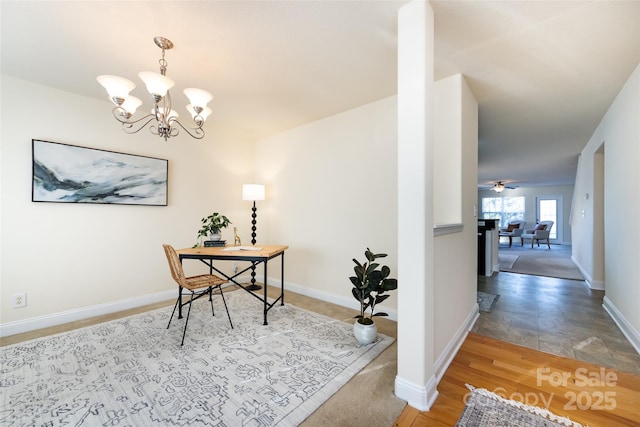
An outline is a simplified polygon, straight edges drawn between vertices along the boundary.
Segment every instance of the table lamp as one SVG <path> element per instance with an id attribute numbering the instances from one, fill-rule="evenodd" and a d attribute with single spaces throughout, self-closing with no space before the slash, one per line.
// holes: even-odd
<path id="1" fill-rule="evenodd" d="M 256 213 L 257 209 L 256 205 L 256 201 L 261 201 L 265 199 L 265 189 L 264 185 L 258 184 L 244 184 L 242 191 L 244 201 L 253 201 L 252 212 L 252 238 L 251 242 L 254 246 L 256 242 L 256 219 L 257 215 Z M 247 289 L 255 291 L 261 289 L 261 286 L 256 284 L 255 273 L 255 265 L 252 265 L 251 274 L 251 284 L 247 286 Z"/>

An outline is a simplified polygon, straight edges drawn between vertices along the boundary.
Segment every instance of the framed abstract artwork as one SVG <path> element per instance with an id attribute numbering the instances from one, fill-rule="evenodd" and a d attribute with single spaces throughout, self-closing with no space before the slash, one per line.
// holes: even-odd
<path id="1" fill-rule="evenodd" d="M 32 144 L 32 202 L 43 202 L 113 204 L 167 206 L 168 170 L 168 160 L 109 151 L 33 139 Z"/>

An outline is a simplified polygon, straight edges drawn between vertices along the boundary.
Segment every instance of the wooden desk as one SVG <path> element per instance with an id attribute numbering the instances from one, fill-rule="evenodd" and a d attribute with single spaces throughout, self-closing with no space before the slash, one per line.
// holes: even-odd
<path id="1" fill-rule="evenodd" d="M 177 250 L 181 262 L 185 259 L 195 259 L 200 261 L 208 266 L 211 274 L 215 271 L 216 273 L 232 282 L 259 300 L 263 302 L 264 325 L 267 325 L 267 312 L 279 301 L 284 306 L 284 253 L 288 246 L 270 245 L 257 245 L 252 248 L 261 248 L 258 250 L 241 250 L 242 246 L 238 247 L 231 246 L 219 247 L 204 247 L 188 248 Z M 267 267 L 268 261 L 279 256 L 281 259 L 281 294 L 276 300 L 269 304 L 267 300 Z M 251 291 L 245 286 L 235 280 L 235 278 L 259 265 L 263 263 L 264 269 L 263 295 L 262 297 L 256 292 Z M 251 263 L 250 266 L 230 276 L 219 270 L 213 263 L 214 260 L 229 261 L 247 261 Z M 179 317 L 182 317 L 181 308 L 180 303 Z"/>

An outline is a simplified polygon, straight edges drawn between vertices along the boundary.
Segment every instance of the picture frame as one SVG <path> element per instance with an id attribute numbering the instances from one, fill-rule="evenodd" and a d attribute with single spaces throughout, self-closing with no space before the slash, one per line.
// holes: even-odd
<path id="1" fill-rule="evenodd" d="M 115 204 L 159 206 L 168 206 L 168 160 L 53 142 L 32 138 L 32 202 Z"/>

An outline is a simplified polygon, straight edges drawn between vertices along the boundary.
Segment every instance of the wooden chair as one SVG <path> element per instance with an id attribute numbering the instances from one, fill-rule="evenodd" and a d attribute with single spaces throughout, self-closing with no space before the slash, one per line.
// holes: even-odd
<path id="1" fill-rule="evenodd" d="M 191 309 L 192 302 L 203 296 L 208 295 L 212 310 L 212 315 L 215 315 L 213 307 L 212 296 L 214 287 L 218 289 L 222 298 L 232 328 L 233 330 L 233 326 L 221 285 L 229 281 L 212 274 L 208 274 L 186 277 L 185 276 L 181 262 L 174 248 L 166 244 L 162 244 L 168 261 L 172 277 L 179 286 L 179 292 L 167 329 L 168 329 L 179 303 L 182 306 L 189 305 L 187 316 L 185 322 L 181 345 L 183 345 Z M 183 288 L 191 292 L 189 302 L 181 303 L 181 298 L 183 294 Z"/>

